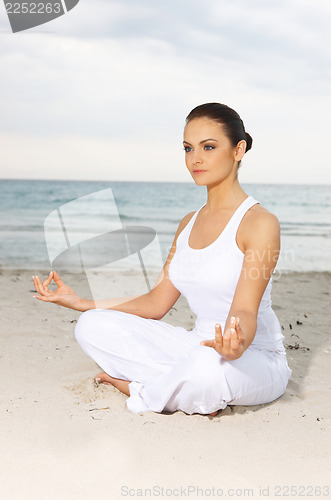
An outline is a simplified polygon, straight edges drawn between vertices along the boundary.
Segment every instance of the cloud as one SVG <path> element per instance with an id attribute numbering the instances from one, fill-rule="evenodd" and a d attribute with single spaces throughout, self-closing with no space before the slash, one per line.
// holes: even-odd
<path id="1" fill-rule="evenodd" d="M 243 117 L 248 131 L 252 132 L 256 153 L 249 153 L 257 162 L 254 178 L 288 181 L 288 165 L 293 166 L 293 181 L 305 168 L 307 182 L 316 180 L 308 166 L 314 161 L 321 176 L 329 176 L 319 152 L 321 140 L 327 141 L 330 127 L 327 111 L 330 107 L 330 38 L 328 23 L 331 6 L 321 0 L 315 2 L 290 0 L 274 3 L 264 0 L 203 1 L 159 2 L 147 0 L 139 4 L 132 0 L 121 2 L 96 0 L 81 2 L 66 15 L 50 23 L 25 33 L 2 35 L 0 39 L 1 51 L 0 59 L 2 90 L 0 101 L 2 112 L 1 130 L 5 141 L 3 153 L 11 172 L 36 171 L 33 152 L 39 149 L 43 154 L 37 167 L 43 176 L 42 164 L 61 165 L 67 157 L 70 165 L 61 175 L 71 172 L 71 178 L 79 174 L 79 165 L 89 173 L 94 162 L 100 165 L 91 172 L 102 178 L 108 164 L 103 155 L 112 157 L 117 164 L 121 164 L 121 178 L 141 178 L 132 166 L 135 162 L 141 166 L 155 179 L 155 161 L 161 166 L 160 174 L 165 181 L 170 162 L 183 162 L 176 147 L 180 147 L 184 118 L 193 107 L 202 102 L 221 101 L 235 108 Z M 171 178 L 184 180 L 177 166 L 170 166 Z M 272 177 L 265 174 L 265 158 L 272 164 Z M 12 155 L 14 143 L 25 145 Z M 293 144 L 300 143 L 300 151 L 293 154 Z"/>

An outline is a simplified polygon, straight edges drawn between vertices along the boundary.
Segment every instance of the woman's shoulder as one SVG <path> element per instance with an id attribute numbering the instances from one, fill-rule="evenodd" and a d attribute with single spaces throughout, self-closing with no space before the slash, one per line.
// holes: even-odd
<path id="1" fill-rule="evenodd" d="M 188 224 L 192 218 L 196 213 L 196 211 L 192 211 L 184 216 L 181 220 L 178 226 L 175 237 L 175 242 L 176 242 L 179 235 L 185 228 Z"/>
<path id="2" fill-rule="evenodd" d="M 182 219 L 179 224 L 178 229 L 180 232 L 186 227 L 192 218 L 196 213 L 198 211 L 193 211 L 185 215 Z"/>
<path id="3" fill-rule="evenodd" d="M 276 215 L 271 212 L 264 207 L 260 203 L 256 203 L 246 212 L 245 217 L 247 224 L 253 224 L 257 223 L 266 224 L 274 224 L 279 225 L 279 221 Z"/>
<path id="4" fill-rule="evenodd" d="M 277 216 L 268 210 L 260 204 L 255 204 L 246 212 L 240 225 L 238 235 L 238 240 L 244 249 L 264 238 L 267 237 L 268 240 L 279 240 L 280 236 L 280 224 Z"/>

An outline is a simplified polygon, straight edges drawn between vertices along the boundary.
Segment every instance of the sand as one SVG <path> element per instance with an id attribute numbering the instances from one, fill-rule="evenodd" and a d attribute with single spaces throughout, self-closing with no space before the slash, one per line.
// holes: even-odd
<path id="1" fill-rule="evenodd" d="M 229 496 L 251 498 L 293 496 L 295 491 L 303 496 L 318 497 L 317 487 L 321 488 L 321 499 L 331 494 L 331 386 L 330 273 L 295 273 L 279 275 L 273 282 L 272 303 L 283 329 L 289 364 L 293 372 L 284 396 L 271 403 L 257 406 L 229 406 L 215 417 L 179 412 L 168 414 L 146 413 L 142 415 L 130 413 L 125 404 L 127 397 L 112 387 L 94 384 L 93 378 L 101 370 L 81 349 L 74 338 L 75 323 L 81 313 L 33 299 L 33 285 L 30 272 L 1 270 L 1 417 L 0 424 L 1 446 L 1 499 L 112 499 L 144 497 L 182 497 L 196 498 Z M 191 329 L 196 319 L 181 296 L 173 308 L 162 320 Z M 62 278 L 71 287 L 79 286 L 79 276 L 66 274 Z"/>

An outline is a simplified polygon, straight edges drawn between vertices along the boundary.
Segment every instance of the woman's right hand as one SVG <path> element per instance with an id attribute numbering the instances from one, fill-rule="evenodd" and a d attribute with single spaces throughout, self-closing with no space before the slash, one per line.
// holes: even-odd
<path id="1" fill-rule="evenodd" d="M 76 310 L 80 310 L 80 305 L 81 299 L 71 288 L 64 284 L 64 283 L 55 270 L 51 272 L 45 281 L 41 282 L 40 278 L 37 276 L 33 276 L 33 280 L 35 288 L 39 295 L 32 296 L 44 302 L 52 302 L 59 305 Z M 58 288 L 54 291 L 50 290 L 48 286 L 53 279 Z"/>

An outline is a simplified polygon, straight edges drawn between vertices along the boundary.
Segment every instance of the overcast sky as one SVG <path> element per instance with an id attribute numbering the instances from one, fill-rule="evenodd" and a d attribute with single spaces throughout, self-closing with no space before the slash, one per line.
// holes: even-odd
<path id="1" fill-rule="evenodd" d="M 34 29 L 12 35 L 3 3 L 0 4 L 0 71 L 1 75 L 0 114 L 1 178 L 164 181 L 193 181 L 185 166 L 182 139 L 185 117 L 192 108 L 204 102 L 219 101 L 238 111 L 254 141 L 252 150 L 245 155 L 238 179 L 244 183 L 294 183 L 331 184 L 330 143 L 331 121 L 331 3 L 327 0 L 142 0 L 80 0 L 79 4 L 66 15 Z"/>

